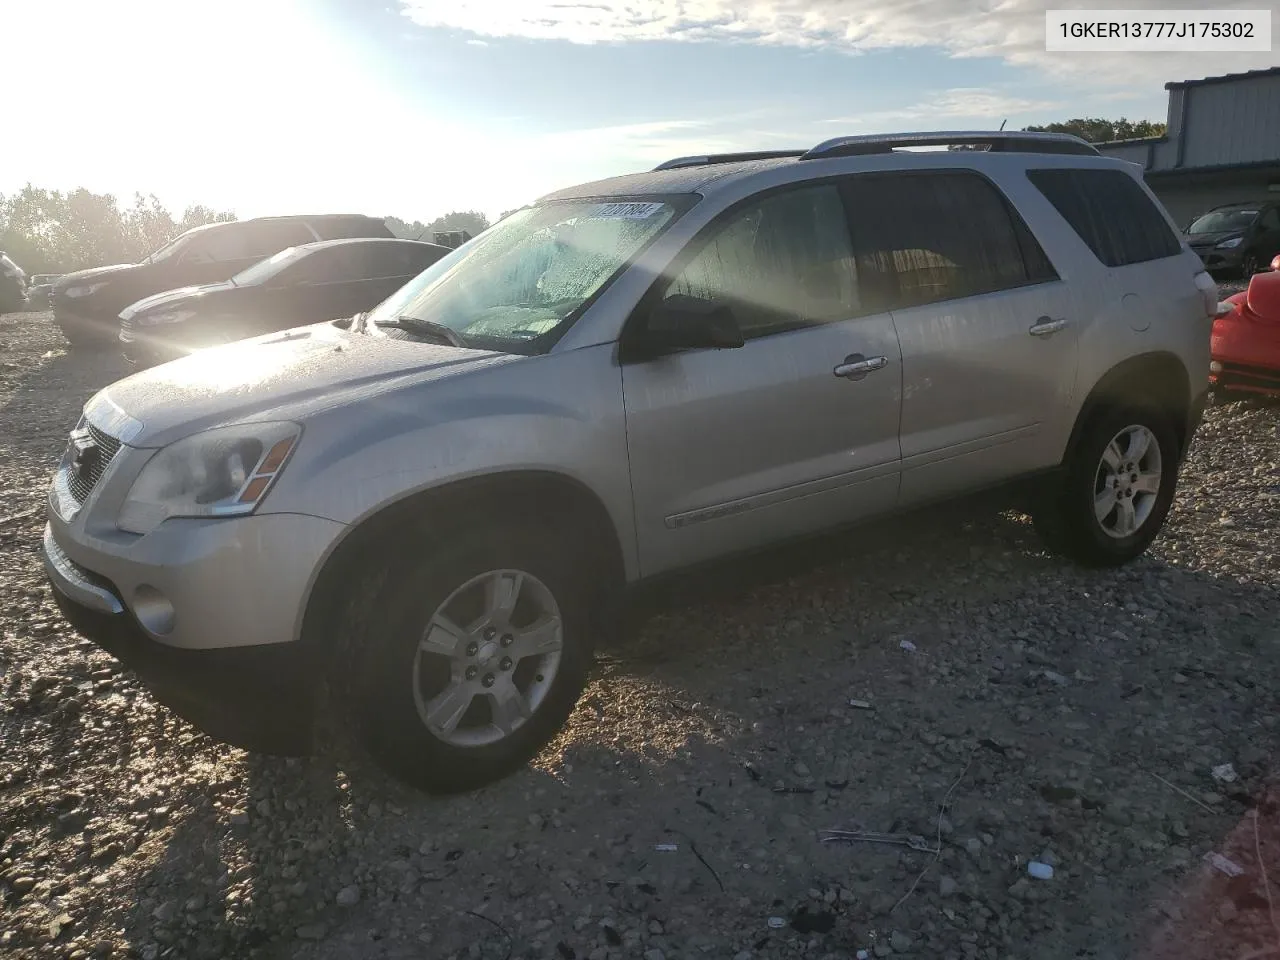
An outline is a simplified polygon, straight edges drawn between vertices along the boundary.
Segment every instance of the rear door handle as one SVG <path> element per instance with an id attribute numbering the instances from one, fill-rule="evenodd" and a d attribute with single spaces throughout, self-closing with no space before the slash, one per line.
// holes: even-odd
<path id="1" fill-rule="evenodd" d="M 1043 337 L 1049 336 L 1060 331 L 1066 327 L 1068 321 L 1064 318 L 1052 318 L 1048 316 L 1042 316 L 1030 327 L 1028 331 L 1032 336 Z"/>
<path id="2" fill-rule="evenodd" d="M 861 354 L 851 354 L 840 364 L 834 368 L 833 374 L 837 377 L 853 380 L 860 380 L 868 374 L 885 368 L 888 364 L 888 359 L 884 356 L 866 357 Z"/>

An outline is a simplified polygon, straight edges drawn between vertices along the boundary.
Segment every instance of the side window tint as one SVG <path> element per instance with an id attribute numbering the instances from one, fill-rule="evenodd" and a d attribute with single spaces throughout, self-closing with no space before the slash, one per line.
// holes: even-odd
<path id="1" fill-rule="evenodd" d="M 849 195 L 858 270 L 878 309 L 913 306 L 994 292 L 1055 278 L 1056 274 L 1038 242 L 997 189 L 979 175 L 967 173 L 928 173 L 904 175 L 869 175 L 852 178 L 845 187 Z"/>
<path id="2" fill-rule="evenodd" d="M 267 257 L 289 247 L 314 242 L 314 238 L 310 231 L 301 223 L 296 221 L 287 221 L 273 222 L 270 221 L 252 225 L 247 242 L 250 256 Z"/>
<path id="3" fill-rule="evenodd" d="M 290 270 L 289 280 L 293 282 L 326 283 L 346 282 L 363 279 L 369 276 L 368 260 L 360 244 L 352 244 L 318 250 L 308 255 Z"/>
<path id="4" fill-rule="evenodd" d="M 1028 171 L 1028 178 L 1052 204 L 1103 264 L 1115 267 L 1173 256 L 1181 252 L 1181 244 L 1164 218 L 1137 182 L 1120 170 L 1055 168 Z"/>
<path id="5" fill-rule="evenodd" d="M 415 276 L 442 256 L 427 245 L 418 246 L 401 243 L 369 244 L 367 248 L 370 255 L 370 265 L 369 276 L 380 278 Z"/>
<path id="6" fill-rule="evenodd" d="M 253 258 L 249 245 L 246 241 L 246 233 L 242 224 L 233 226 L 213 228 L 195 237 L 183 257 L 184 262 L 199 263 L 239 261 Z"/>
<path id="7" fill-rule="evenodd" d="M 679 294 L 725 302 L 733 309 L 746 339 L 799 327 L 846 319 L 857 313 L 856 282 L 844 208 L 836 186 L 824 185 L 792 190 L 767 197 L 732 214 L 665 289 L 664 298 Z"/>

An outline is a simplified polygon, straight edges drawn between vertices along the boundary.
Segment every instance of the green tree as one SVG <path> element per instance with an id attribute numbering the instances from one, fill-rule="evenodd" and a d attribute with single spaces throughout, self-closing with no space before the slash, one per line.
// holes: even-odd
<path id="1" fill-rule="evenodd" d="M 1072 134 L 1092 143 L 1112 141 L 1149 138 L 1163 136 L 1166 131 L 1166 125 L 1160 122 L 1147 120 L 1131 121 L 1123 117 L 1117 120 L 1110 120 L 1098 118 L 1080 118 L 1037 126 L 1029 126 L 1023 129 L 1029 132 L 1048 132 Z"/>
<path id="2" fill-rule="evenodd" d="M 437 218 L 427 225 L 427 229 L 432 233 L 439 231 L 466 231 L 474 237 L 488 228 L 490 224 L 486 216 L 478 211 L 455 211 Z"/>
<path id="3" fill-rule="evenodd" d="M 136 262 L 181 232 L 209 221 L 235 219 L 233 214 L 199 206 L 189 207 L 177 222 L 155 196 L 136 195 L 132 206 L 122 210 L 113 195 L 93 193 L 83 188 L 65 193 L 39 188 L 29 184 L 15 194 L 0 197 L 0 249 L 5 249 L 28 273 L 60 273 L 115 263 Z"/>
<path id="4" fill-rule="evenodd" d="M 386 218 L 387 225 L 397 237 L 408 239 L 422 239 L 429 242 L 435 232 L 465 230 L 474 237 L 491 225 L 483 212 L 472 211 L 455 211 L 439 217 L 427 223 L 419 221 L 407 222 L 397 217 L 391 216 Z"/>

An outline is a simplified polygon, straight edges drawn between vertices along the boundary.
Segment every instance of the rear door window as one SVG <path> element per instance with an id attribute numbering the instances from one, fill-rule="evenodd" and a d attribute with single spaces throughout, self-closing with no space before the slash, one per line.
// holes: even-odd
<path id="1" fill-rule="evenodd" d="M 1180 242 L 1161 213 L 1134 179 L 1120 170 L 1055 168 L 1028 171 L 1028 178 L 1052 204 L 1104 265 L 1116 267 L 1174 256 L 1182 252 Z"/>
<path id="2" fill-rule="evenodd" d="M 850 213 L 857 268 L 865 298 L 878 310 L 909 307 L 990 293 L 1055 279 L 1056 274 L 1043 249 L 1002 194 L 985 177 L 964 171 L 857 176 L 843 184 Z"/>
<path id="3" fill-rule="evenodd" d="M 389 238 L 392 234 L 383 221 L 365 217 L 325 217 L 316 219 L 310 224 L 322 239 Z"/>
<path id="4" fill-rule="evenodd" d="M 181 257 L 185 263 L 201 263 L 242 261 L 252 258 L 250 239 L 245 224 L 232 224 L 212 228 L 201 232 L 193 236 Z"/>
<path id="5" fill-rule="evenodd" d="M 258 223 L 246 224 L 250 229 L 245 243 L 248 250 L 248 256 L 267 257 L 289 247 L 314 242 L 315 238 L 305 224 L 299 221 L 267 221 Z"/>
<path id="6" fill-rule="evenodd" d="M 425 244 L 419 245 L 400 243 L 371 243 L 366 245 L 369 261 L 369 277 L 374 278 L 405 277 L 416 275 L 447 253 Z"/>
<path id="7" fill-rule="evenodd" d="M 370 263 L 363 244 L 350 244 L 319 249 L 311 253 L 287 271 L 288 282 L 329 283 L 349 282 L 366 279 L 370 276 Z"/>

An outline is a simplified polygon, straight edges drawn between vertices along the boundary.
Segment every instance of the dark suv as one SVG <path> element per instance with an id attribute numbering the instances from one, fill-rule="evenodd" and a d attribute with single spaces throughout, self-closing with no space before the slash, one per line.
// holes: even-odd
<path id="1" fill-rule="evenodd" d="M 57 325 L 70 343 L 115 343 L 121 310 L 140 299 L 175 288 L 224 281 L 252 265 L 288 247 L 323 240 L 353 238 L 390 238 L 394 236 L 383 219 L 359 215 L 298 215 L 209 224 L 189 230 L 151 254 L 140 263 L 106 266 L 63 275 L 54 285 L 50 298 Z"/>
<path id="2" fill-rule="evenodd" d="M 1246 279 L 1263 269 L 1280 250 L 1280 203 L 1273 202 L 1242 202 L 1218 206 L 1194 219 L 1184 232 L 1188 244 L 1201 258 L 1207 270 L 1222 274 L 1238 273 Z"/>

